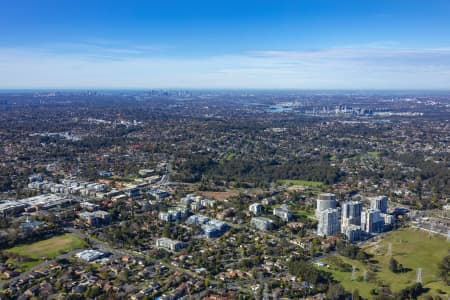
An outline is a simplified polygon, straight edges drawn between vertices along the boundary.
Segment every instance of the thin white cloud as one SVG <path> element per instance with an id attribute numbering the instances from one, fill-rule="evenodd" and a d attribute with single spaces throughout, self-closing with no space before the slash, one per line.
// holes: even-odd
<path id="1" fill-rule="evenodd" d="M 163 57 L 154 55 L 158 47 L 148 46 L 127 46 L 110 43 L 81 43 L 79 44 L 63 44 L 37 48 L 0 48 L 0 88 L 141 88 L 164 87 L 205 88 L 265 88 L 332 89 L 448 89 L 450 85 L 450 48 L 438 49 L 409 49 L 376 47 L 356 48 L 338 48 L 304 51 L 284 51 L 262 50 L 230 55 L 207 56 L 194 58 L 180 57 Z"/>

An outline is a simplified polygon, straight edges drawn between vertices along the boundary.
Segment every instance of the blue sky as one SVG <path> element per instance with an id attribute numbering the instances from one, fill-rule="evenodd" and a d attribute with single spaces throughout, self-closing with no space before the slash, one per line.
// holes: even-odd
<path id="1" fill-rule="evenodd" d="M 450 89 L 450 0 L 373 0 L 219 1 L 130 1 L 0 0 L 0 88 L 284 88 L 307 89 Z"/>

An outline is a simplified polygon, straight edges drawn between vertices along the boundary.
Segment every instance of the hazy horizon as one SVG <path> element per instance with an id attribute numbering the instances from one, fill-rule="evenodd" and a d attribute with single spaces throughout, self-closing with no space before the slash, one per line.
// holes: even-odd
<path id="1" fill-rule="evenodd" d="M 18 1 L 0 4 L 0 89 L 142 89 L 147 87 L 197 89 L 220 89 L 407 90 L 447 90 L 450 86 L 450 33 L 449 2 L 440 0 L 428 1 L 390 1 L 386 0 L 362 3 L 356 0 L 340 1 L 245 1 L 210 2 L 206 1 L 161 3 L 150 1 L 136 1 L 126 4 L 115 1 L 47 1 Z"/>

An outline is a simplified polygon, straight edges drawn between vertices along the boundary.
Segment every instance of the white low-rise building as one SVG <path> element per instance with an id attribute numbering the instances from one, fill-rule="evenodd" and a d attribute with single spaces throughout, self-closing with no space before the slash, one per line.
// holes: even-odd
<path id="1" fill-rule="evenodd" d="M 292 214 L 290 210 L 285 206 L 280 206 L 282 207 L 274 208 L 273 211 L 273 215 L 274 215 L 282 219 L 283 221 L 288 222 L 292 218 Z"/>
<path id="2" fill-rule="evenodd" d="M 261 203 L 254 203 L 249 206 L 249 211 L 255 215 L 258 215 L 262 213 L 263 207 Z"/>
<path id="3" fill-rule="evenodd" d="M 161 248 L 172 251 L 177 251 L 185 247 L 187 245 L 186 244 L 182 242 L 177 240 L 173 240 L 168 238 L 164 238 L 164 237 L 156 240 L 156 247 Z"/>
<path id="4" fill-rule="evenodd" d="M 90 262 L 104 257 L 105 255 L 105 253 L 101 251 L 90 249 L 79 252 L 74 256 L 78 257 L 80 259 Z"/>
<path id="5" fill-rule="evenodd" d="M 251 220 L 251 225 L 260 230 L 264 231 L 271 230 L 274 226 L 273 221 L 270 219 L 262 217 L 253 217 Z"/>

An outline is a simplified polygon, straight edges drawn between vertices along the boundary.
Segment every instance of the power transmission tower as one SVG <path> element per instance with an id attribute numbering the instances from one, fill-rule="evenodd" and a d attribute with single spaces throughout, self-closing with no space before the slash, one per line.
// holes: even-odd
<path id="1" fill-rule="evenodd" d="M 417 277 L 416 282 L 421 284 L 423 283 L 422 278 L 423 269 L 422 268 L 418 268 L 417 271 Z"/>
<path id="2" fill-rule="evenodd" d="M 387 256 L 390 257 L 392 256 L 392 243 L 389 243 L 388 245 Z"/>
<path id="3" fill-rule="evenodd" d="M 352 281 L 356 280 L 356 268 L 353 264 L 352 267 L 352 274 L 351 279 Z"/>

